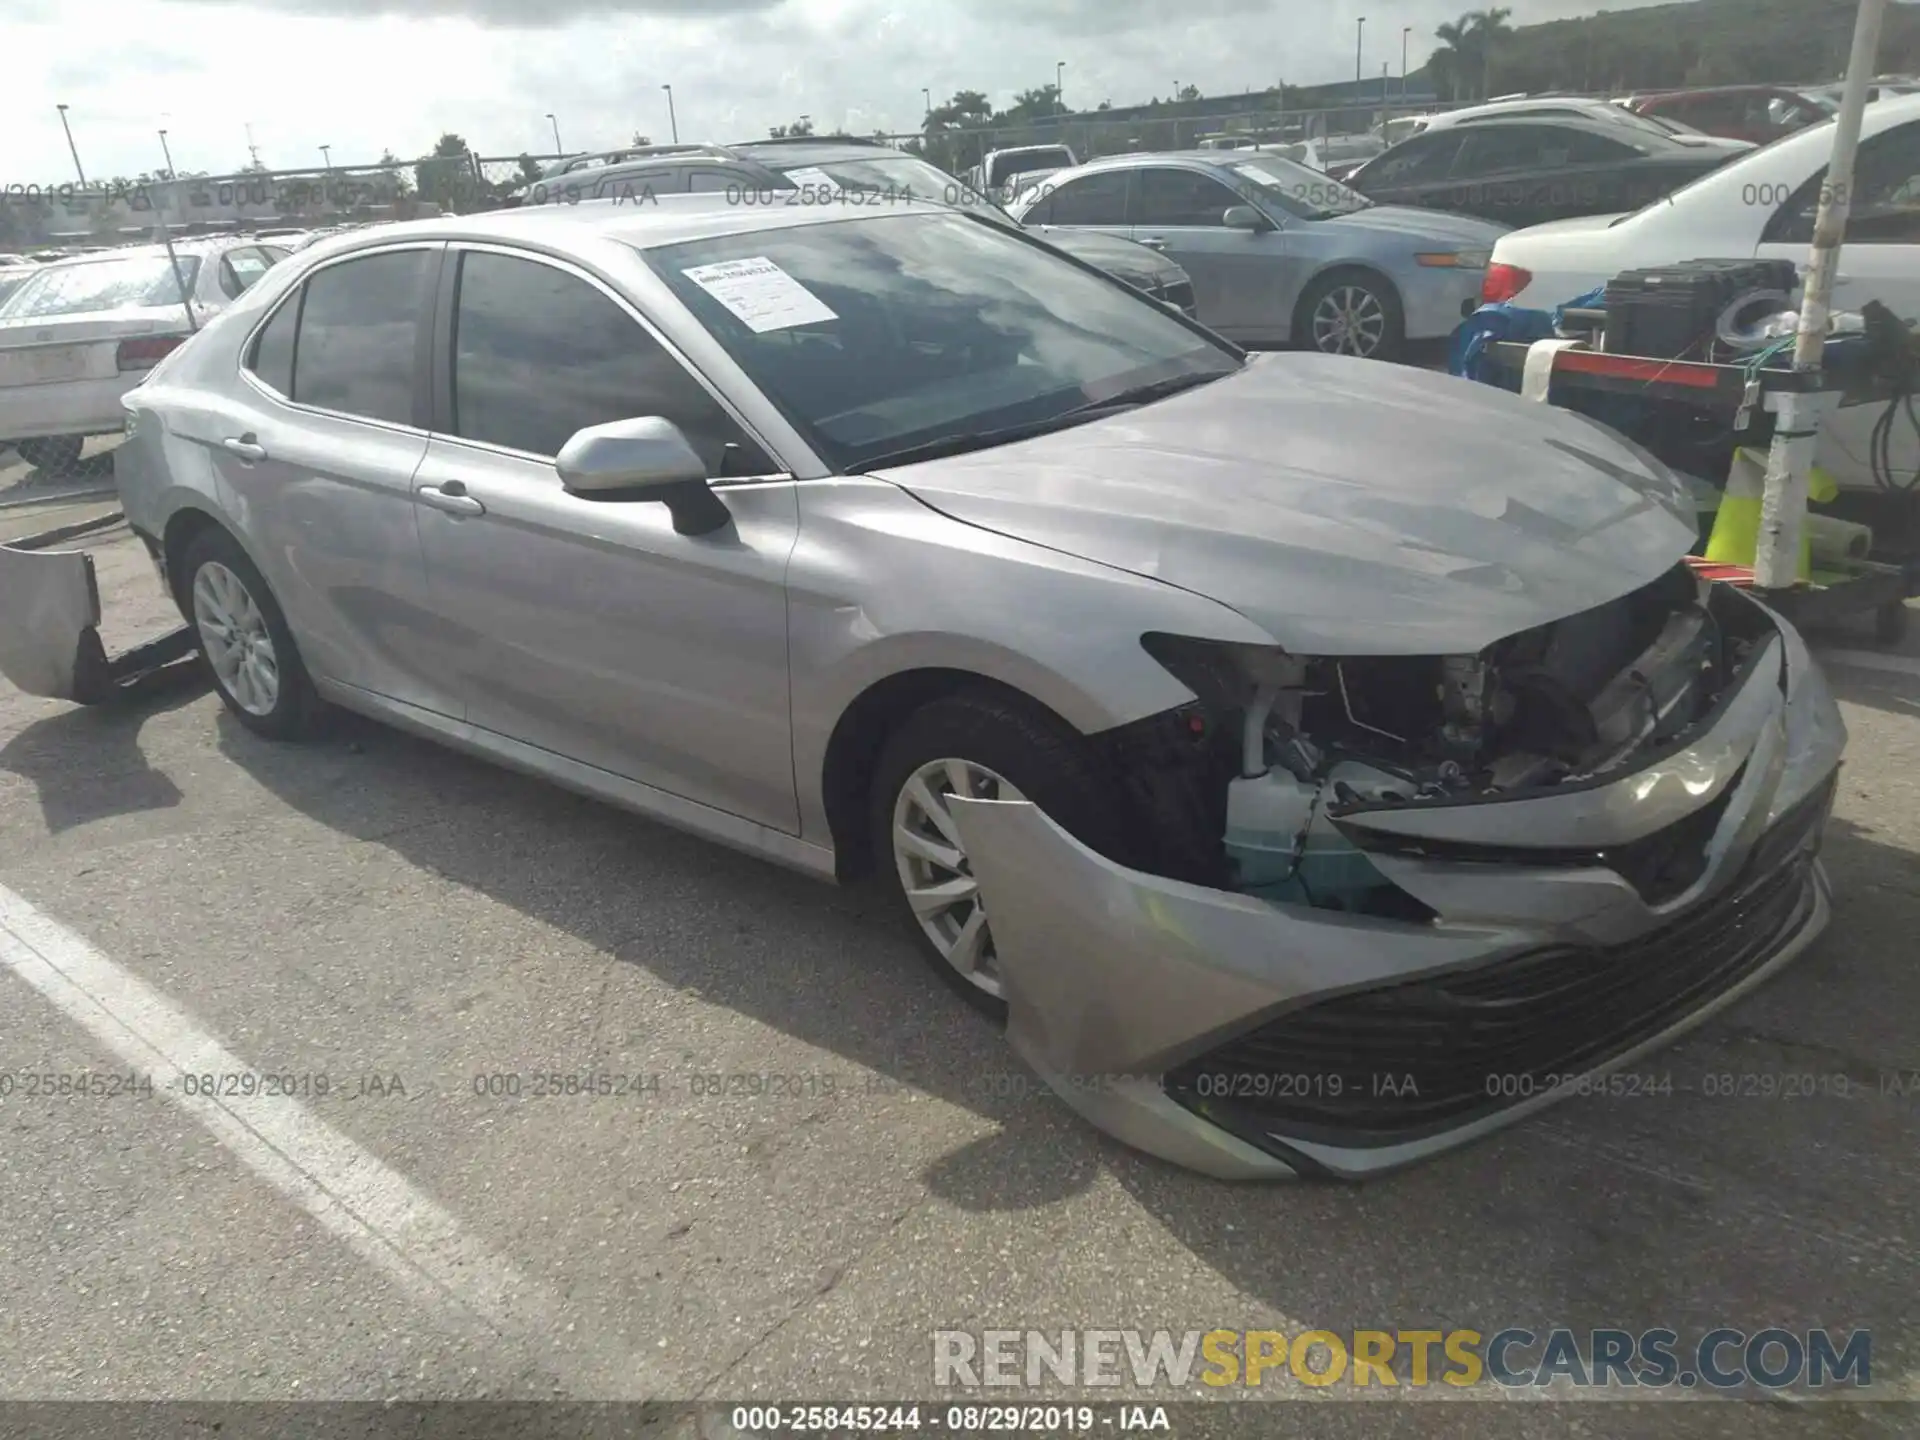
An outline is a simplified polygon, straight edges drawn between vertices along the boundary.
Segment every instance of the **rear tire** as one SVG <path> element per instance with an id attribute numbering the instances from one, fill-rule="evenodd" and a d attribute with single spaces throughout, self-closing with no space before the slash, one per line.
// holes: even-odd
<path id="1" fill-rule="evenodd" d="M 235 718 L 259 735 L 276 740 L 303 739 L 318 730 L 324 711 L 281 610 L 263 578 L 231 534 L 211 526 L 192 539 L 184 551 L 180 572 L 181 602 L 217 691 Z"/>
<path id="2" fill-rule="evenodd" d="M 1031 800 L 1070 833 L 1090 844 L 1113 838 L 1119 819 L 1113 791 L 1082 736 L 1048 713 L 1016 698 L 982 690 L 964 692 L 929 703 L 906 719 L 884 744 L 871 791 L 870 833 L 877 870 L 922 955 L 949 985 L 982 1012 L 1003 1023 L 1008 1013 L 985 907 L 972 888 L 972 869 L 942 801 L 964 784 L 973 796 Z"/>
<path id="3" fill-rule="evenodd" d="M 1355 355 L 1361 358 L 1389 361 L 1399 360 L 1405 349 L 1405 322 L 1403 306 L 1393 287 L 1378 276 L 1363 271 L 1339 270 L 1320 277 L 1303 294 L 1296 313 L 1295 342 L 1322 353 Z"/>
<path id="4" fill-rule="evenodd" d="M 69 473 L 78 467 L 84 446 L 84 438 L 79 436 L 54 436 L 14 441 L 14 449 L 29 466 L 42 471 L 56 473 Z"/>

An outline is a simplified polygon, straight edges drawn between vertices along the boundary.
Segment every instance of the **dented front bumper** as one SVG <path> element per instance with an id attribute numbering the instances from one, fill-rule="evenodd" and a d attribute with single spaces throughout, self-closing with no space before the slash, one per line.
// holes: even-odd
<path id="1" fill-rule="evenodd" d="M 99 631 L 102 609 L 93 557 L 83 551 L 32 548 L 30 542 L 0 545 L 0 674 L 25 694 L 86 704 L 100 703 L 156 669 L 191 653 L 191 634 L 183 627 L 153 642 L 110 658 L 104 650 Z"/>
<path id="2" fill-rule="evenodd" d="M 1314 1174 L 1359 1178 L 1409 1163 L 1499 1127 L 1568 1094 L 1606 1092 L 1604 1077 L 1670 1041 L 1790 962 L 1829 921 L 1829 887 L 1815 857 L 1846 735 L 1836 704 L 1799 635 L 1782 623 L 1706 730 L 1680 750 L 1609 783 L 1530 800 L 1405 810 L 1372 821 L 1437 843 L 1371 859 L 1440 917 L 1424 925 L 1269 902 L 1131 871 L 1090 851 L 1028 802 L 950 801 L 992 922 L 1013 1047 L 1075 1108 L 1116 1137 L 1163 1158 L 1224 1179 Z M 1697 879 L 1678 895 L 1653 904 L 1606 864 L 1568 863 L 1568 854 L 1633 842 L 1690 819 L 1700 833 L 1711 818 Z M 1438 857 L 1451 843 L 1497 846 L 1498 861 Z M 1528 846 L 1554 863 L 1519 863 Z"/>

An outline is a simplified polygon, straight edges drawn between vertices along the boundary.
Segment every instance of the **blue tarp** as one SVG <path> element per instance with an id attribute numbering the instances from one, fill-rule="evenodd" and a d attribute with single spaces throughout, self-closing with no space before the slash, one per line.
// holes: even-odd
<path id="1" fill-rule="evenodd" d="M 1551 311 L 1519 307 L 1509 302 L 1482 306 L 1455 328 L 1448 367 L 1452 375 L 1517 391 L 1520 386 L 1519 372 L 1492 366 L 1485 357 L 1488 345 L 1499 340 L 1527 343 L 1555 336 L 1567 308 L 1595 308 L 1604 301 L 1604 285 L 1577 297 Z"/>

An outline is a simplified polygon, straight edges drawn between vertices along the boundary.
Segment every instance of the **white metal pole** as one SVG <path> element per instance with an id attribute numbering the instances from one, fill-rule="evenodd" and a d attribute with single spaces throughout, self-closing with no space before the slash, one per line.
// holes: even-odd
<path id="1" fill-rule="evenodd" d="M 1818 206 L 1792 365 L 1802 372 L 1820 370 L 1829 323 L 1831 297 L 1850 207 L 1850 194 L 1864 110 L 1874 71 L 1886 0 L 1859 0 L 1847 74 L 1834 131 L 1833 151 Z M 1800 395 L 1784 392 L 1771 399 L 1775 428 L 1764 489 L 1756 557 L 1756 586 L 1763 590 L 1784 590 L 1797 584 L 1801 535 L 1804 527 L 1809 482 L 1821 422 L 1836 406 L 1833 394 Z"/>

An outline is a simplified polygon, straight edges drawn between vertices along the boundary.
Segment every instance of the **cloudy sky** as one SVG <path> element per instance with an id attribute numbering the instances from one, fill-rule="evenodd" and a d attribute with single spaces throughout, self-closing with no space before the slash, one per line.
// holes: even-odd
<path id="1" fill-rule="evenodd" d="M 809 0 L 245 0 L 0 0 L 0 186 L 70 181 L 75 174 L 55 106 L 65 103 L 88 178 L 132 175 L 159 165 L 162 127 L 179 168 L 224 173 L 246 163 L 249 125 L 262 162 L 275 169 L 317 165 L 326 144 L 336 165 L 376 160 L 384 148 L 411 159 L 451 129 L 485 155 L 552 151 L 551 111 L 568 150 L 625 144 L 635 130 L 668 139 L 665 83 L 672 83 L 682 139 L 745 140 L 805 113 L 821 128 L 912 130 L 923 115 L 923 86 L 939 101 L 959 88 L 981 89 L 1003 105 L 1019 90 L 1051 83 L 1062 59 L 1068 105 L 1138 102 L 1191 82 L 1209 94 L 1352 77 L 1357 16 L 1364 16 L 1366 73 L 1399 69 L 1401 27 L 1412 26 L 1411 65 L 1425 59 L 1434 26 L 1475 5 L 1462 0 Z M 1654 0 L 1507 0 L 1517 24 L 1645 3 Z"/>

